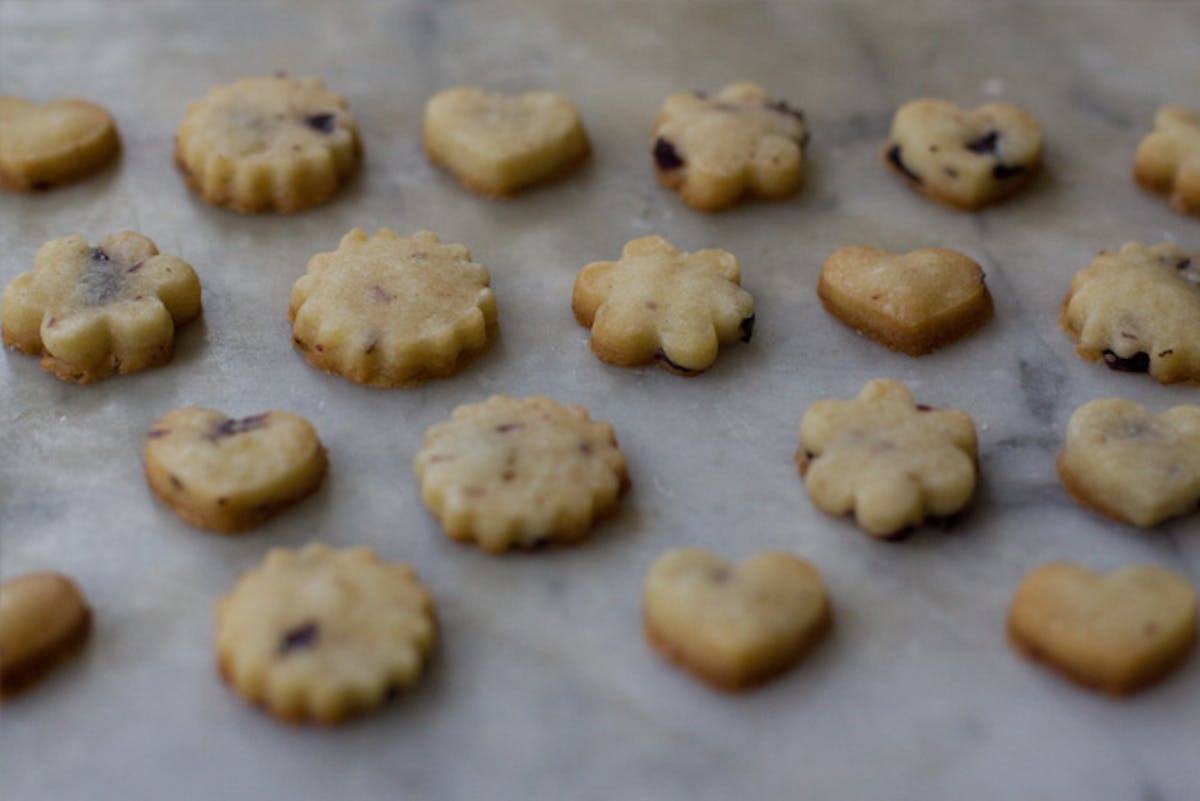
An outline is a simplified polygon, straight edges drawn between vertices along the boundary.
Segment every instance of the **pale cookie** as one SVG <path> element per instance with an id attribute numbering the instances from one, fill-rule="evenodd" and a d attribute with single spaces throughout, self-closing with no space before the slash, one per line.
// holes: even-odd
<path id="1" fill-rule="evenodd" d="M 1076 344 L 1077 354 L 1083 359 L 1105 363 L 1111 369 L 1127 372 L 1147 372 L 1160 383 L 1200 382 L 1200 254 L 1189 254 L 1170 242 L 1149 246 L 1129 242 L 1116 253 L 1102 251 L 1089 266 L 1076 273 L 1061 307 L 1060 326 Z"/>
<path id="2" fill-rule="evenodd" d="M 326 454 L 312 425 L 302 417 L 285 411 L 272 411 L 239 419 L 229 418 L 219 412 L 202 408 L 185 408 L 172 411 L 155 422 L 148 431 L 144 453 L 146 478 L 153 492 L 187 522 L 198 527 L 224 533 L 241 532 L 257 526 L 276 513 L 315 492 L 327 468 Z"/>
<path id="3" fill-rule="evenodd" d="M 360 158 L 360 142 L 356 123 L 344 98 L 328 90 L 319 79 L 276 76 L 246 78 L 213 87 L 203 99 L 190 104 L 177 135 L 175 159 L 188 185 L 200 194 L 208 203 L 246 213 L 300 211 L 329 201 L 357 169 Z"/>
<path id="4" fill-rule="evenodd" d="M 660 183 L 679 192 L 684 202 L 694 209 L 711 212 L 731 206 L 744 196 L 775 200 L 786 198 L 799 190 L 803 182 L 804 152 L 809 136 L 803 113 L 781 100 L 771 100 L 764 88 L 752 82 L 729 84 L 713 97 L 700 92 L 672 94 L 664 103 L 654 127 L 652 156 Z"/>
<path id="5" fill-rule="evenodd" d="M 429 160 L 449 170 L 468 189 L 487 196 L 505 196 L 532 185 L 563 175 L 582 163 L 590 153 L 590 144 L 575 107 L 565 96 L 549 91 L 534 91 L 517 94 L 494 93 L 473 87 L 456 87 L 439 93 L 427 102 L 424 120 L 424 147 Z"/>
<path id="6" fill-rule="evenodd" d="M 645 583 L 643 617 L 645 636 L 655 649 L 711 685 L 724 690 L 744 690 L 774 677 L 796 664 L 831 626 L 830 606 L 820 573 L 808 562 L 786 553 L 759 553 L 734 566 L 708 550 L 682 549 L 665 553 L 653 564 Z"/>
<path id="7" fill-rule="evenodd" d="M 0 584 L 0 695 L 7 695 L 23 689 L 38 678 L 58 661 L 76 649 L 87 638 L 91 621 L 91 612 L 79 587 L 65 575 L 51 572 L 38 572 L 12 578 Z"/>
<path id="8" fill-rule="evenodd" d="M 232 591 L 218 602 L 216 614 L 216 645 L 220 674 L 238 693 L 280 719 L 291 722 L 335 723 L 374 707 L 415 683 L 436 643 L 437 627 L 433 597 L 408 564 L 382 562 L 371 548 L 336 549 L 312 543 L 300 550 L 272 548 L 261 567 L 241 575 Z"/>
<path id="9" fill-rule="evenodd" d="M 824 263 L 818 285 L 818 295 L 827 311 L 838 319 L 886 347 L 914 356 L 925 354 L 972 333 L 992 318 L 993 304 L 981 267 L 968 257 L 949 249 L 929 248 L 898 255 L 873 247 L 852 246 L 836 250 Z"/>
<path id="10" fill-rule="evenodd" d="M 16 96 L 0 96 L 0 188 L 21 192 L 41 190 L 80 178 L 92 173 L 112 160 L 120 149 L 114 120 L 103 107 L 81 100 L 61 100 L 40 104 Z"/>
<path id="11" fill-rule="evenodd" d="M 476 542 L 481 549 L 495 553 L 511 548 L 577 541 L 585 537 L 595 520 L 614 512 L 620 495 L 630 487 L 625 460 L 610 424 L 592 420 L 582 406 L 563 406 L 546 397 L 515 398 L 498 394 L 481 403 L 458 406 L 448 421 L 430 427 L 414 465 L 425 502 L 452 540 Z"/>
<path id="12" fill-rule="evenodd" d="M 1040 169 L 1043 141 L 1042 128 L 1031 115 L 1019 107 L 1002 103 L 990 103 L 968 111 L 944 100 L 920 99 L 905 104 L 895 113 L 890 137 L 883 151 L 886 164 L 906 181 L 912 189 L 934 200 L 965 210 L 974 210 L 1007 197 L 1028 184 Z"/>
<path id="13" fill-rule="evenodd" d="M 1142 527 L 1150 527 L 1168 518 L 1195 512 L 1200 501 L 1200 405 L 1177 406 L 1157 415 L 1136 402 L 1117 399 L 1099 399 L 1088 402 L 1076 410 L 1069 421 L 1064 445 L 1057 462 L 1060 480 L 1075 500 L 1114 519 Z"/>
<path id="14" fill-rule="evenodd" d="M 591 329 L 590 348 L 601 361 L 625 367 L 657 362 L 670 371 L 689 376 L 697 375 L 714 364 L 720 344 L 750 340 L 755 323 L 753 297 L 740 286 L 740 270 L 735 255 L 715 248 L 686 254 L 662 236 L 648 236 L 626 243 L 619 261 L 593 262 L 582 268 L 573 286 L 572 309 L 578 324 Z"/>
<path id="15" fill-rule="evenodd" d="M 1178 107 L 1163 107 L 1156 113 L 1153 132 L 1143 139 L 1136 152 L 1134 166 L 1134 179 L 1146 190 L 1160 194 L 1169 195 L 1172 206 L 1183 214 L 1200 215 L 1200 111 Z"/>
<path id="16" fill-rule="evenodd" d="M 1103 575 L 1081 566 L 1061 562 L 1046 564 L 1027 575 L 1016 590 L 1007 620 L 1010 641 L 1027 657 L 1045 663 L 1077 683 L 1113 695 L 1128 695 L 1162 678 L 1183 663 L 1195 643 L 1197 623 L 1196 594 L 1186 578 L 1176 572 L 1153 566 L 1128 567 Z"/>
<path id="17" fill-rule="evenodd" d="M 859 526 L 872 535 L 885 538 L 900 535 L 929 517 L 944 518 L 963 510 L 972 498 L 977 478 L 977 438 L 972 418 L 959 410 L 937 409 L 915 403 L 908 389 L 899 382 L 883 379 L 869 381 L 855 400 L 828 400 L 815 403 L 805 412 L 800 425 L 800 445 L 794 457 L 811 499 L 820 511 L 836 516 L 853 514 Z"/>
<path id="18" fill-rule="evenodd" d="M 154 243 L 145 236 L 129 231 L 109 235 L 93 248 L 80 236 L 61 237 L 42 245 L 36 256 L 34 270 L 14 278 L 4 291 L 0 307 L 4 343 L 30 355 L 41 356 L 41 366 L 61 378 L 82 383 L 161 365 L 172 357 L 175 329 L 197 318 L 202 311 L 200 282 L 190 265 L 175 257 L 159 253 Z"/>
<path id="19" fill-rule="evenodd" d="M 317 254 L 309 261 L 307 271 L 293 286 L 289 311 L 294 343 L 314 367 L 374 387 L 401 387 L 452 374 L 489 347 L 497 331 L 497 310 L 487 268 L 472 261 L 466 245 L 444 244 L 432 233 L 424 230 L 404 239 L 390 229 L 380 229 L 371 237 L 359 228 L 344 235 L 336 252 Z"/>

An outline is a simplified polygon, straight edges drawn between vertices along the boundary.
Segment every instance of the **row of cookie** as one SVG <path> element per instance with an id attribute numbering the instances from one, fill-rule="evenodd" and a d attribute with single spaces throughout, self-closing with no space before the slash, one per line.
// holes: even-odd
<path id="1" fill-rule="evenodd" d="M 299 550 L 272 548 L 261 567 L 242 574 L 216 608 L 216 652 L 220 675 L 243 697 L 284 721 L 334 723 L 377 706 L 417 682 L 440 636 L 433 595 L 408 564 L 384 562 L 369 548 L 336 549 L 312 543 Z M 794 667 L 832 626 L 831 602 L 819 571 L 809 562 L 785 552 L 758 553 L 735 565 L 706 550 L 677 548 L 656 559 L 645 580 L 642 610 L 645 638 L 660 653 L 718 689 L 750 689 Z M 1185 662 L 1197 638 L 1196 592 L 1183 575 L 1155 566 L 1128 567 L 1103 576 L 1074 563 L 1049 563 L 1027 574 L 1014 593 L 1006 623 L 1011 643 L 1027 657 L 1042 661 L 1082 685 L 1115 695 L 1128 695 L 1161 679 Z M 61 573 L 33 573 L 0 584 L 0 647 L 6 657 L 0 670 L 0 690 L 8 694 L 24 688 L 85 641 L 93 615 L 77 585 Z"/>
<path id="2" fill-rule="evenodd" d="M 454 373 L 490 345 L 497 332 L 497 308 L 486 267 L 473 261 L 465 245 L 443 243 L 430 231 L 403 238 L 386 228 L 371 236 L 358 228 L 343 237 L 336 252 L 316 254 L 293 287 L 289 309 L 294 343 L 314 366 L 363 384 L 385 387 L 406 386 Z M 175 329 L 201 314 L 201 287 L 193 268 L 176 257 L 159 254 L 151 239 L 124 231 L 91 246 L 79 236 L 56 239 L 39 249 L 33 271 L 14 278 L 4 290 L 0 311 L 4 344 L 43 358 L 41 365 L 62 378 L 84 382 L 159 365 L 170 359 Z M 753 296 L 740 286 L 740 265 L 734 255 L 718 248 L 686 253 L 661 236 L 650 236 L 627 242 L 618 261 L 593 262 L 580 270 L 573 289 L 572 308 L 578 322 L 591 330 L 590 349 L 604 362 L 628 367 L 655 362 L 674 372 L 694 376 L 714 364 L 720 344 L 751 339 L 756 321 Z M 1076 342 L 1079 355 L 1119 370 L 1148 372 L 1160 382 L 1200 381 L 1200 262 L 1170 242 L 1152 246 L 1128 243 L 1116 254 L 1104 252 L 1073 278 L 1060 315 L 1060 325 Z M 816 292 L 830 314 L 891 349 L 919 356 L 967 335 L 991 319 L 994 308 L 981 267 L 966 256 L 946 249 L 923 249 L 899 256 L 877 248 L 855 246 L 838 249 L 823 264 Z"/>
<path id="3" fill-rule="evenodd" d="M 189 185 L 211 204 L 245 212 L 294 212 L 327 202 L 358 168 L 361 146 L 357 126 L 345 99 L 315 79 L 276 74 L 213 87 L 203 99 L 190 104 L 176 139 L 176 161 Z M 788 198 L 802 187 L 809 130 L 803 113 L 784 100 L 773 100 L 760 85 L 739 81 L 710 96 L 702 91 L 670 95 L 654 124 L 652 154 L 657 178 L 696 210 L 716 211 L 733 205 L 744 196 L 774 199 Z M 568 172 L 588 157 L 591 147 L 575 107 L 564 95 L 546 91 L 506 94 L 458 86 L 433 96 L 424 109 L 424 146 L 430 160 L 447 168 L 469 189 L 488 196 L 503 196 Z M 884 161 L 916 191 L 954 207 L 973 210 L 1011 195 L 1035 177 L 1041 162 L 1044 135 L 1038 122 L 1020 107 L 994 102 L 969 111 L 943 100 L 921 99 L 904 104 L 895 114 Z M 114 156 L 118 142 L 111 117 L 100 106 L 75 100 L 38 105 L 18 97 L 0 97 L 0 186 L 21 191 L 47 187 L 94 170 Z M 1173 206 L 1183 213 L 1200 214 L 1200 112 L 1168 106 L 1157 113 L 1154 130 L 1137 149 L 1134 174 L 1139 184 L 1151 191 L 1171 195 Z"/>

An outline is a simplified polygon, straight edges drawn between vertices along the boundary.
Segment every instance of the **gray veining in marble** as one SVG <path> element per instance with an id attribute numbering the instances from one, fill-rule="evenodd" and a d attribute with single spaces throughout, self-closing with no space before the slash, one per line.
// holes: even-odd
<path id="1" fill-rule="evenodd" d="M 121 162 L 88 182 L 42 195 L 0 197 L 0 281 L 29 269 L 38 246 L 55 236 L 136 228 L 193 264 L 204 282 L 205 318 L 185 331 L 169 367 L 81 388 L 58 381 L 20 353 L 0 356 L 0 573 L 55 567 L 78 577 L 95 606 L 97 627 L 84 656 L 0 711 L 0 786 L 9 799 L 273 798 L 624 799 L 1194 799 L 1200 786 L 1200 658 L 1159 688 L 1122 703 L 1085 693 L 1015 656 L 1003 637 L 1005 607 L 1020 576 L 1045 560 L 1070 558 L 1102 569 L 1147 560 L 1200 579 L 1200 523 L 1195 516 L 1142 533 L 1078 509 L 1057 484 L 1053 460 L 1071 410 L 1092 397 L 1121 396 L 1159 407 L 1200 400 L 1196 387 L 1169 387 L 1079 361 L 1056 321 L 1068 280 L 1098 249 L 1167 238 L 1200 247 L 1200 226 L 1138 190 L 1129 178 L 1131 155 L 1159 103 L 1200 104 L 1200 3 L 1160 0 L 775 3 L 306 0 L 0 0 L 0 90 L 39 97 L 86 96 L 113 110 L 125 142 Z M 415 565 L 438 597 L 444 640 L 425 682 L 382 712 L 336 731 L 282 727 L 249 707 L 217 680 L 211 650 L 213 601 L 270 547 L 314 540 L 370 546 Z M 427 425 L 492 392 L 552 394 L 615 424 L 635 483 L 619 514 L 579 548 L 494 558 L 446 541 L 422 506 L 410 465 Z M 311 370 L 292 349 L 285 312 L 289 289 L 312 253 L 331 249 L 350 227 L 429 228 L 467 245 L 491 269 L 503 330 L 497 347 L 457 378 L 406 391 L 371 391 Z M 925 401 L 968 410 L 980 430 L 982 485 L 973 511 L 953 531 L 923 530 L 902 544 L 882 544 L 812 509 L 791 461 L 800 413 L 815 399 L 852 396 L 868 378 L 901 378 Z M 662 663 L 641 640 L 640 581 L 659 552 L 680 545 L 706 546 L 734 558 L 765 548 L 792 549 L 819 565 L 834 595 L 836 630 L 800 669 L 751 696 L 717 696 Z M 365 137 L 366 171 L 331 205 L 294 217 L 243 217 L 206 206 L 185 190 L 171 163 L 172 136 L 187 103 L 215 83 L 280 68 L 320 76 L 349 99 Z M 737 254 L 759 310 L 754 342 L 730 349 L 699 379 L 602 366 L 568 310 L 573 275 L 587 261 L 615 257 L 626 240 L 653 231 L 688 249 L 721 245 Z M 329 448 L 333 472 L 317 496 L 250 536 L 230 539 L 192 531 L 150 497 L 141 475 L 142 432 L 157 415 L 191 403 L 242 415 L 280 406 L 310 417 Z M 806 109 L 813 132 L 807 188 L 793 201 L 700 216 L 653 181 L 647 131 L 666 93 L 754 79 Z M 475 198 L 426 163 L 418 141 L 423 100 L 453 83 L 557 88 L 576 100 L 596 148 L 592 164 L 566 181 L 501 203 Z M 826 317 L 813 291 L 822 259 L 842 244 L 956 247 L 982 262 L 996 301 L 996 320 L 970 339 L 919 360 L 887 352 Z M 1045 123 L 1048 169 L 1019 199 L 972 216 L 921 201 L 884 170 L 878 153 L 894 107 L 918 95 L 1021 102 Z"/>

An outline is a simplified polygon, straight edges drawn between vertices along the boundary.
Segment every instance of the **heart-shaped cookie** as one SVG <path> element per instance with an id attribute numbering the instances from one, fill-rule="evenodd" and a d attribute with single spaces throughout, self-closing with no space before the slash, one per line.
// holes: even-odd
<path id="1" fill-rule="evenodd" d="M 1008 619 L 1008 633 L 1013 644 L 1029 658 L 1044 662 L 1080 684 L 1114 695 L 1127 695 L 1165 676 L 1182 662 L 1195 643 L 1197 622 L 1196 594 L 1187 579 L 1175 572 L 1154 566 L 1135 566 L 1103 575 L 1070 563 L 1049 563 L 1027 575 L 1015 592 Z"/>
<path id="2" fill-rule="evenodd" d="M 26 192 L 43 189 L 84 176 L 106 163 L 116 155 L 119 145 L 113 118 L 100 106 L 81 100 L 60 100 L 42 104 L 14 96 L 0 96 L 0 187 L 13 191 Z"/>
<path id="3" fill-rule="evenodd" d="M 831 620 L 830 604 L 819 572 L 809 562 L 785 553 L 758 553 L 735 566 L 706 550 L 683 549 L 667 552 L 654 563 L 646 580 L 644 600 L 644 626 L 647 639 L 659 652 L 712 685 L 723 690 L 743 690 L 774 677 L 796 663 L 829 627 Z"/>
<path id="4" fill-rule="evenodd" d="M 955 251 L 938 248 L 922 249 L 899 255 L 874 247 L 852 246 L 836 250 L 824 263 L 818 285 L 818 294 L 826 310 L 835 317 L 886 347 L 915 356 L 925 354 L 973 332 L 992 317 L 993 305 L 981 267 L 969 258 Z"/>
<path id="5" fill-rule="evenodd" d="M 1122 399 L 1096 399 L 1078 408 L 1069 421 L 1064 445 L 1057 462 L 1060 481 L 1076 501 L 1117 520 L 1142 527 L 1150 527 L 1168 518 L 1194 512 L 1200 499 L 1200 405 L 1177 406 L 1157 415 L 1142 405 Z"/>
<path id="6" fill-rule="evenodd" d="M 488 92 L 474 87 L 456 87 L 439 93 L 427 102 L 424 123 L 424 146 L 430 160 L 449 169 L 468 189 L 487 196 L 505 196 L 523 188 L 561 175 L 581 163 L 590 152 L 590 145 L 576 109 L 566 97 L 550 91 L 534 91 L 517 94 Z"/>
<path id="7" fill-rule="evenodd" d="M 1017 106 L 1001 103 L 990 103 L 968 111 L 944 100 L 920 99 L 905 104 L 895 114 L 890 137 L 883 151 L 885 163 L 914 189 L 929 198 L 965 210 L 973 210 L 1011 195 L 1031 181 L 1040 167 L 1043 138 L 1041 127 L 1029 113 Z"/>
<path id="8" fill-rule="evenodd" d="M 274 514 L 315 491 L 326 471 L 326 454 L 311 423 L 290 412 L 272 411 L 236 420 L 210 409 L 188 408 L 172 411 L 157 421 L 149 428 L 145 450 L 145 470 L 148 483 L 156 495 L 192 526 L 232 534 L 255 527 Z"/>

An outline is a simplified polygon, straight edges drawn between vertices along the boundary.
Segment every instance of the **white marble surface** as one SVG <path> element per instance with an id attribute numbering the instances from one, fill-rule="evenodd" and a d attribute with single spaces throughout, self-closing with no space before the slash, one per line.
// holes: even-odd
<path id="1" fill-rule="evenodd" d="M 1159 688 L 1122 703 L 1083 692 L 1015 656 L 1002 631 L 1007 601 L 1023 573 L 1046 560 L 1072 559 L 1101 569 L 1148 560 L 1200 577 L 1200 523 L 1195 516 L 1142 533 L 1076 508 L 1055 481 L 1054 458 L 1070 411 L 1090 398 L 1120 395 L 1159 407 L 1200 400 L 1197 387 L 1166 387 L 1078 360 L 1055 319 L 1070 276 L 1097 251 L 1132 239 L 1200 246 L 1200 226 L 1136 189 L 1129 177 L 1132 153 L 1160 102 L 1199 105 L 1200 3 L 1100 0 L 797 3 L 635 2 L 617 3 L 250 0 L 0 0 L 0 88 L 37 97 L 84 95 L 113 110 L 124 140 L 121 163 L 88 182 L 42 195 L 0 197 L 0 281 L 30 269 L 35 250 L 50 237 L 137 228 L 196 266 L 204 284 L 205 318 L 183 333 L 172 365 L 82 388 L 56 380 L 20 353 L 0 356 L 0 572 L 55 568 L 77 576 L 96 608 L 96 631 L 84 655 L 0 711 L 0 786 L 6 799 L 278 798 L 581 799 L 1057 799 L 1186 801 L 1200 788 L 1200 658 Z M 213 671 L 212 603 L 270 547 L 313 541 L 367 545 L 414 564 L 438 596 L 444 640 L 423 684 L 381 712 L 336 731 L 279 726 L 228 691 Z M 447 542 L 422 506 L 410 465 L 425 428 L 458 405 L 500 391 L 583 403 L 616 426 L 635 484 L 619 515 L 579 548 L 496 558 Z M 285 312 L 290 287 L 313 252 L 330 249 L 352 227 L 432 228 L 447 240 L 467 243 L 492 272 L 503 331 L 497 348 L 458 377 L 408 391 L 370 391 L 310 369 L 291 347 Z M 812 509 L 791 461 L 799 416 L 813 400 L 854 395 L 868 378 L 902 378 L 925 402 L 967 409 L 980 429 L 982 483 L 974 509 L 953 531 L 923 530 L 901 544 L 880 543 Z M 800 669 L 751 696 L 718 696 L 667 666 L 642 642 L 639 615 L 641 578 L 659 552 L 680 545 L 703 545 L 735 558 L 766 547 L 795 550 L 822 568 L 835 600 L 836 632 Z M 295 217 L 244 217 L 208 207 L 187 192 L 171 164 L 172 137 L 186 104 L 212 84 L 280 68 L 319 75 L 348 98 L 365 134 L 366 172 L 331 205 Z M 654 231 L 689 249 L 718 245 L 737 253 L 759 309 L 754 342 L 725 351 L 712 371 L 696 379 L 601 365 L 568 310 L 572 278 L 584 262 L 615 257 L 625 240 Z M 193 403 L 241 415 L 280 406 L 312 418 L 329 448 L 333 472 L 318 496 L 244 539 L 191 531 L 149 495 L 141 474 L 142 432 L 158 414 Z M 666 93 L 753 78 L 807 110 L 813 133 L 808 187 L 793 201 L 700 216 L 653 181 L 647 131 Z M 593 163 L 571 179 L 502 203 L 475 198 L 426 163 L 419 144 L 421 104 L 434 91 L 464 81 L 505 89 L 553 86 L 576 100 L 596 147 Z M 934 245 L 957 248 L 981 261 L 996 299 L 996 319 L 971 339 L 919 360 L 887 352 L 825 316 L 813 291 L 821 261 L 836 247 L 857 242 L 899 250 Z M 967 105 L 995 98 L 1023 103 L 1045 123 L 1048 169 L 1017 201 L 971 216 L 914 197 L 882 167 L 878 152 L 894 107 L 917 95 L 941 95 Z"/>

